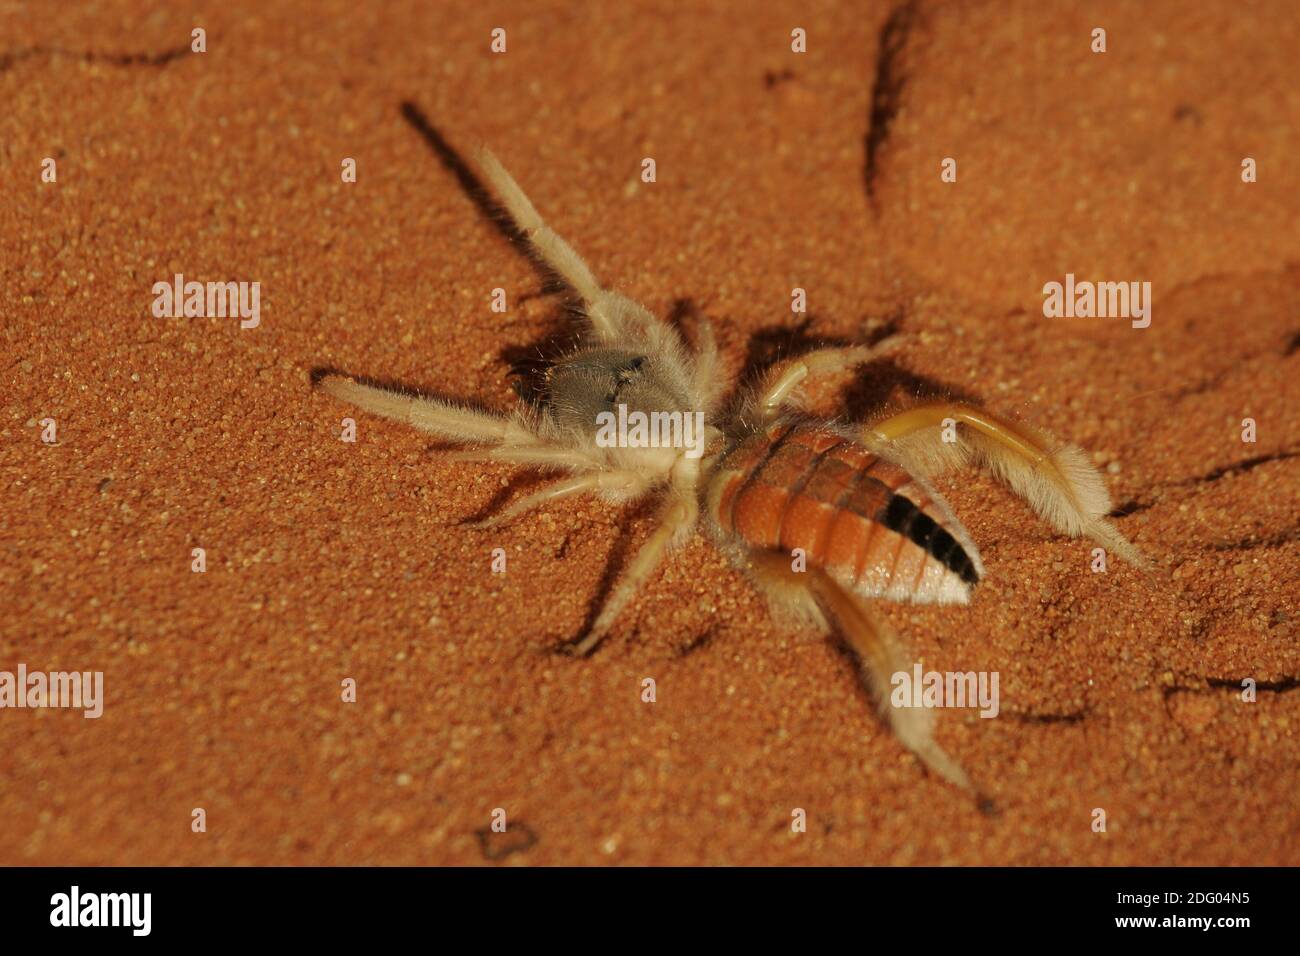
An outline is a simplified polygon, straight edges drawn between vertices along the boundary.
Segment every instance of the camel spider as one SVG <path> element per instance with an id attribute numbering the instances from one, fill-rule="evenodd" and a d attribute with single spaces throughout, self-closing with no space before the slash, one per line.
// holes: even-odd
<path id="1" fill-rule="evenodd" d="M 800 407 L 805 385 L 852 369 L 898 347 L 897 337 L 871 347 L 828 348 L 780 361 L 755 385 L 727 399 L 732 390 L 707 320 L 701 323 L 696 350 L 690 352 L 675 329 L 632 300 L 602 287 L 575 250 L 545 223 L 520 187 L 492 153 L 482 149 L 478 164 L 515 223 L 547 266 L 567 283 L 582 301 L 587 325 L 578 347 L 546 369 L 544 398 L 504 417 L 363 384 L 333 373 L 322 377 L 318 386 L 335 398 L 472 448 L 452 454 L 460 460 L 508 462 L 565 476 L 477 525 L 493 526 L 565 497 L 594 493 L 616 506 L 654 495 L 660 499 L 656 527 L 607 595 L 589 631 L 576 642 L 577 654 L 590 654 L 662 559 L 701 526 L 779 609 L 791 609 L 826 633 L 838 633 L 856 656 L 869 689 L 899 740 L 933 771 L 962 789 L 972 789 L 965 771 L 933 740 L 930 710 L 889 706 L 890 675 L 910 669 L 906 644 L 868 605 L 868 599 L 965 604 L 985 571 L 975 544 L 927 479 L 956 466 L 986 467 L 1060 533 L 1089 536 L 1131 563 L 1144 564 L 1139 553 L 1106 518 L 1111 502 L 1101 477 L 1079 450 L 1023 425 L 966 404 L 933 400 L 870 424 L 851 428 L 813 418 Z M 646 413 L 703 413 L 706 445 L 702 456 L 674 447 L 607 447 L 596 442 L 597 416 L 618 406 Z M 802 548 L 807 570 L 796 572 L 790 554 Z"/>

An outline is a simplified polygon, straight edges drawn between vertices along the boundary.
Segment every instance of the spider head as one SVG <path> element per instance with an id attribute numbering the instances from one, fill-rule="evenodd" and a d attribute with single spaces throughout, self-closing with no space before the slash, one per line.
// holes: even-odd
<path id="1" fill-rule="evenodd" d="M 685 397 L 677 394 L 658 372 L 657 363 L 649 356 L 631 351 L 606 348 L 595 348 L 577 352 L 560 360 L 546 372 L 546 401 L 557 423 L 564 427 L 590 432 L 595 429 L 599 412 L 616 412 L 621 404 L 629 411 L 683 411 L 688 407 Z"/>
<path id="2" fill-rule="evenodd" d="M 638 418 L 671 416 L 673 425 L 681 425 L 692 411 L 690 402 L 682 387 L 677 384 L 669 365 L 649 354 L 617 348 L 595 347 L 578 351 L 560 360 L 548 370 L 546 377 L 546 404 L 553 421 L 563 430 L 582 435 L 604 446 L 600 429 L 615 421 L 635 423 Z M 660 442 L 657 437 L 648 437 L 647 444 L 639 446 L 635 442 L 625 447 L 650 454 L 667 466 L 676 456 L 676 451 Z M 688 433 L 680 427 L 675 435 L 691 439 L 702 431 L 702 427 Z M 673 446 L 682 446 L 684 442 L 668 437 Z"/>

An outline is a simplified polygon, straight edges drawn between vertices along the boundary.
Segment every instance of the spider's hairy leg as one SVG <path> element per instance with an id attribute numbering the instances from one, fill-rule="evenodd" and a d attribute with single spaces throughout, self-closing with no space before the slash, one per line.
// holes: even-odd
<path id="1" fill-rule="evenodd" d="M 777 416 L 788 406 L 798 404 L 798 391 L 801 385 L 819 377 L 831 376 L 897 351 L 904 341 L 902 336 L 891 336 L 872 346 L 851 346 L 820 349 L 780 362 L 767 371 L 760 383 L 754 399 L 754 410 L 761 419 L 769 421 Z"/>
<path id="2" fill-rule="evenodd" d="M 695 497 L 670 493 L 658 516 L 658 525 L 650 537 L 642 546 L 606 600 L 590 630 L 575 646 L 575 653 L 586 656 L 600 643 L 619 614 L 635 594 L 637 590 L 658 565 L 669 546 L 695 524 L 698 517 L 698 507 Z"/>
<path id="3" fill-rule="evenodd" d="M 728 388 L 729 382 L 723 371 L 721 358 L 712 325 L 707 318 L 701 317 L 698 324 L 698 343 L 693 363 L 692 380 L 693 393 L 700 397 L 704 410 L 709 413 L 716 407 Z"/>
<path id="4" fill-rule="evenodd" d="M 905 644 L 884 619 L 877 616 L 857 597 L 816 566 L 801 572 L 792 571 L 788 553 L 756 550 L 749 553 L 749 570 L 762 590 L 779 607 L 791 609 L 838 633 L 857 659 L 864 681 L 881 713 L 899 740 L 935 774 L 964 790 L 974 791 L 970 780 L 958 763 L 938 745 L 933 736 L 933 712 L 921 706 L 901 707 L 891 706 L 891 681 L 893 674 L 912 671 Z"/>
<path id="5" fill-rule="evenodd" d="M 894 458 L 922 477 L 929 477 L 954 467 L 970 464 L 985 468 L 1028 503 L 1037 514 L 1066 535 L 1090 537 L 1130 563 L 1146 569 L 1150 563 L 1107 518 L 1112 502 L 1101 476 L 1078 447 L 1059 443 L 1043 432 L 967 404 L 930 401 L 865 427 L 864 441 L 885 456 Z M 943 441 L 945 420 L 962 427 L 956 429 L 957 441 Z"/>
<path id="6" fill-rule="evenodd" d="M 446 453 L 447 460 L 483 462 L 489 461 L 511 463 L 532 466 L 536 468 L 581 471 L 601 470 L 606 467 L 599 458 L 581 449 L 541 443 L 528 444 L 510 444 L 493 447 L 478 448 Z"/>
<path id="7" fill-rule="evenodd" d="M 522 499 L 495 515 L 480 521 L 469 523 L 470 528 L 485 529 L 496 526 L 545 504 L 583 493 L 604 491 L 633 496 L 644 490 L 648 483 L 640 474 L 628 471 L 600 471 L 552 483 L 541 490 Z"/>
<path id="8" fill-rule="evenodd" d="M 432 433 L 453 441 L 469 443 L 486 443 L 506 445 L 537 442 L 537 436 L 517 419 L 480 412 L 435 399 L 415 396 L 359 383 L 341 375 L 329 374 L 321 378 L 316 387 L 334 397 L 350 403 L 367 412 L 402 422 L 422 431 Z"/>
<path id="9" fill-rule="evenodd" d="M 603 291 L 597 279 L 584 261 L 566 241 L 547 225 L 531 201 L 494 153 L 482 147 L 477 154 L 478 164 L 518 228 L 529 240 L 547 265 L 560 276 L 588 303 L 594 301 Z"/>
<path id="10" fill-rule="evenodd" d="M 547 225 L 529 198 L 496 156 L 488 149 L 482 148 L 476 153 L 479 166 L 518 228 L 529 240 L 544 262 L 577 292 L 583 302 L 586 314 L 598 337 L 608 343 L 624 342 L 630 337 L 642 337 L 652 346 L 680 347 L 680 339 L 672 328 L 633 300 L 604 288 L 589 267 L 568 242 Z"/>

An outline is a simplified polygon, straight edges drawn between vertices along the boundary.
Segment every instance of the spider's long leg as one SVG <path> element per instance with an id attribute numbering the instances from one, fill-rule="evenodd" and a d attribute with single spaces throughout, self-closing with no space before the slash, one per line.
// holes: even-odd
<path id="1" fill-rule="evenodd" d="M 702 398 L 702 404 L 707 414 L 716 408 L 729 384 L 727 378 L 722 372 L 722 362 L 712 325 L 706 318 L 701 317 L 698 324 L 698 342 L 692 374 L 693 391 Z"/>
<path id="2" fill-rule="evenodd" d="M 367 412 L 406 423 L 415 428 L 458 442 L 501 444 L 506 445 L 537 442 L 537 436 L 516 419 L 484 413 L 426 397 L 420 397 L 358 383 L 341 375 L 330 374 L 322 377 L 317 384 L 320 389 Z"/>
<path id="3" fill-rule="evenodd" d="M 780 362 L 767 371 L 760 383 L 754 398 L 754 410 L 762 420 L 769 421 L 777 416 L 788 406 L 798 404 L 798 393 L 801 385 L 814 379 L 842 373 L 854 367 L 896 351 L 904 340 L 898 336 L 892 336 L 872 346 L 852 346 L 820 349 Z"/>
<path id="4" fill-rule="evenodd" d="M 1147 560 L 1106 517 L 1111 508 L 1110 496 L 1099 473 L 1077 447 L 1056 442 L 1050 436 L 971 405 L 931 401 L 864 427 L 864 440 L 881 454 L 894 458 L 923 478 L 970 463 L 984 468 L 1004 482 L 1046 521 L 1068 536 L 1088 536 L 1132 564 L 1147 568 Z"/>
<path id="5" fill-rule="evenodd" d="M 802 572 L 792 572 L 789 555 L 782 552 L 756 551 L 750 554 L 750 570 L 760 586 L 776 604 L 807 613 L 810 608 L 815 608 L 826 627 L 838 633 L 858 660 L 863 678 L 882 715 L 901 742 L 932 771 L 962 789 L 973 790 L 970 780 L 959 764 L 938 745 L 933 736 L 933 713 L 925 707 L 896 707 L 891 704 L 891 678 L 896 673 L 910 673 L 913 665 L 904 642 L 882 617 L 875 616 L 862 601 L 819 568 L 810 568 Z"/>
<path id="6" fill-rule="evenodd" d="M 606 471 L 588 474 L 553 483 L 539 491 L 523 498 L 497 514 L 483 520 L 471 523 L 470 527 L 485 529 L 504 523 L 522 514 L 548 503 L 579 494 L 598 491 L 615 491 L 632 494 L 645 487 L 647 481 L 638 474 L 633 472 Z"/>
<path id="7" fill-rule="evenodd" d="M 641 548 L 606 600 L 590 630 L 575 647 L 576 654 L 588 655 L 605 636 L 613 622 L 651 572 L 657 567 L 668 547 L 686 528 L 693 524 L 699 514 L 694 499 L 674 496 L 668 499 L 660 513 L 658 526 Z"/>
<path id="8" fill-rule="evenodd" d="M 529 240 L 547 265 L 566 281 L 582 298 L 587 316 L 599 337 L 608 342 L 622 342 L 635 334 L 644 337 L 648 344 L 680 347 L 680 339 L 672 328 L 633 300 L 603 288 L 592 271 L 567 241 L 547 225 L 520 186 L 491 151 L 484 148 L 478 151 L 478 164 L 517 226 Z"/>
<path id="9" fill-rule="evenodd" d="M 528 238 L 547 265 L 559 275 L 588 303 L 594 301 L 604 290 L 585 262 L 567 242 L 546 224 L 529 198 L 496 156 L 484 147 L 478 153 L 478 164 L 518 228 Z"/>
<path id="10" fill-rule="evenodd" d="M 606 468 L 601 460 L 579 449 L 559 447 L 551 445 L 532 444 L 528 445 L 506 445 L 449 452 L 445 457 L 450 460 L 467 461 L 492 461 L 528 465 L 543 469 L 562 469 L 574 471 L 592 471 Z"/>

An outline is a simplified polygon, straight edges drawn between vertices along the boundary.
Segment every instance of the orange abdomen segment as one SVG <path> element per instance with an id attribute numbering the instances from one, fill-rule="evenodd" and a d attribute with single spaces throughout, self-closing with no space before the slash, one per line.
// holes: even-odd
<path id="1" fill-rule="evenodd" d="M 712 517 L 720 529 L 752 547 L 790 552 L 802 548 L 808 565 L 822 568 L 863 595 L 924 602 L 965 603 L 982 572 L 977 553 L 961 525 L 924 485 L 899 466 L 877 456 L 863 446 L 826 426 L 780 424 L 746 438 L 723 457 L 712 481 Z"/>

